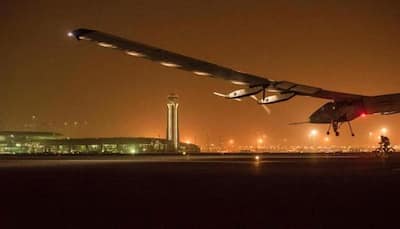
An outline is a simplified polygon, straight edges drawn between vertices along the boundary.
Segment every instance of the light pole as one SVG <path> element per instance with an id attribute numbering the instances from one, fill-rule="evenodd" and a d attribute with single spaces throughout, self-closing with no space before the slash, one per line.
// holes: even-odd
<path id="1" fill-rule="evenodd" d="M 314 129 L 312 129 L 309 133 L 309 135 L 308 135 L 311 140 L 312 140 L 312 144 L 313 148 L 314 148 L 316 144 L 315 140 L 316 142 L 316 138 L 318 134 L 318 130 Z"/>
<path id="2" fill-rule="evenodd" d="M 257 148 L 256 149 L 257 151 L 260 150 L 262 143 L 263 145 L 264 140 L 262 138 L 258 138 L 257 141 L 257 146 L 256 144 Z"/>
<path id="3" fill-rule="evenodd" d="M 380 131 L 383 136 L 386 136 L 388 132 L 388 129 L 385 127 L 383 127 L 383 129 L 382 127 Z"/>
<path id="4" fill-rule="evenodd" d="M 228 143 L 229 147 L 229 149 L 232 153 L 233 152 L 234 144 L 235 143 L 234 139 L 229 139 Z"/>

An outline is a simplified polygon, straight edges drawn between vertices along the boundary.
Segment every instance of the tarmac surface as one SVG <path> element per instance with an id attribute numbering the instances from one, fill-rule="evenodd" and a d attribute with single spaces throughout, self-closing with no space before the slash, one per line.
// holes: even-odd
<path id="1" fill-rule="evenodd" d="M 0 156 L 0 228 L 200 228 L 385 228 L 390 226 L 398 229 L 400 209 L 400 157 L 395 155 L 383 160 L 366 154 L 226 154 L 211 154 L 209 155 L 91 156 L 64 156 L 30 157 Z"/>

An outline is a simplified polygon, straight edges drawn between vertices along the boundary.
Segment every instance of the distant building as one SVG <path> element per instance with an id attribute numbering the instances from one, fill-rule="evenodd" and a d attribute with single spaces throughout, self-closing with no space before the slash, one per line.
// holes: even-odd
<path id="1" fill-rule="evenodd" d="M 0 131 L 0 153 L 55 153 L 59 154 L 80 153 L 116 153 L 125 154 L 168 152 L 184 152 L 188 153 L 195 152 L 200 152 L 200 148 L 194 144 L 182 143 L 179 142 L 178 108 L 179 104 L 178 101 L 179 97 L 175 94 L 170 94 L 168 97 L 167 109 L 167 132 L 166 139 L 156 138 L 134 138 L 130 137 L 108 138 L 65 138 L 62 134 L 49 132 L 8 131 Z"/>
<path id="2" fill-rule="evenodd" d="M 171 142 L 173 147 L 173 150 L 178 151 L 179 149 L 179 135 L 178 114 L 178 108 L 179 104 L 178 102 L 179 98 L 178 95 L 174 94 L 170 94 L 168 97 L 168 101 L 167 106 L 168 109 L 167 114 L 167 140 Z"/>
<path id="3" fill-rule="evenodd" d="M 152 153 L 171 152 L 170 147 L 170 141 L 165 139 L 153 138 L 77 138 L 66 138 L 62 135 L 58 133 L 46 132 L 34 132 L 4 131 L 0 131 L 0 153 L 8 153 L 12 154 L 25 153 L 43 153 L 66 154 L 131 154 Z M 193 144 L 179 143 L 179 147 L 177 151 L 189 153 L 200 152 L 199 147 Z"/>
<path id="4" fill-rule="evenodd" d="M 50 132 L 41 132 L 19 131 L 0 131 L 0 153 L 21 153 L 28 152 L 33 153 L 44 152 L 45 150 L 43 144 L 40 143 L 44 141 L 60 139 L 64 138 L 62 134 Z"/>

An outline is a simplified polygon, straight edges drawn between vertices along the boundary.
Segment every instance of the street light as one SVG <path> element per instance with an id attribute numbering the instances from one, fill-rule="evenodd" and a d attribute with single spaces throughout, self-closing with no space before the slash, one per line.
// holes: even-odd
<path id="1" fill-rule="evenodd" d="M 374 135 L 373 134 L 372 132 L 369 132 L 368 135 L 370 138 Z"/>
<path id="2" fill-rule="evenodd" d="M 260 137 L 257 139 L 256 150 L 259 150 L 263 148 L 263 144 L 264 142 L 263 138 Z"/>
<path id="3" fill-rule="evenodd" d="M 309 137 L 311 138 L 315 138 L 318 134 L 318 130 L 314 129 L 312 129 L 309 133 Z"/>
<path id="4" fill-rule="evenodd" d="M 385 127 L 382 127 L 384 128 L 380 128 L 382 129 L 380 130 L 382 135 L 386 135 L 388 131 L 389 130 Z"/>
<path id="5" fill-rule="evenodd" d="M 318 130 L 314 129 L 312 129 L 309 133 L 309 137 L 312 141 L 313 148 L 314 148 L 316 144 L 315 140 L 316 142 L 316 138 L 318 134 Z"/>

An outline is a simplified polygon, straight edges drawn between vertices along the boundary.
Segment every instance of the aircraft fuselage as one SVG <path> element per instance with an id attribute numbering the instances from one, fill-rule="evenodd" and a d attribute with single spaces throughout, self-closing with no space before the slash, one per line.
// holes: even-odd
<path id="1" fill-rule="evenodd" d="M 309 117 L 310 123 L 331 123 L 334 121 L 338 122 L 342 122 L 351 121 L 361 116 L 378 113 L 387 115 L 391 114 L 400 113 L 400 94 L 387 94 L 389 95 L 371 96 L 365 96 L 361 99 L 357 101 L 345 102 L 329 102 L 325 104 L 316 111 Z"/>

